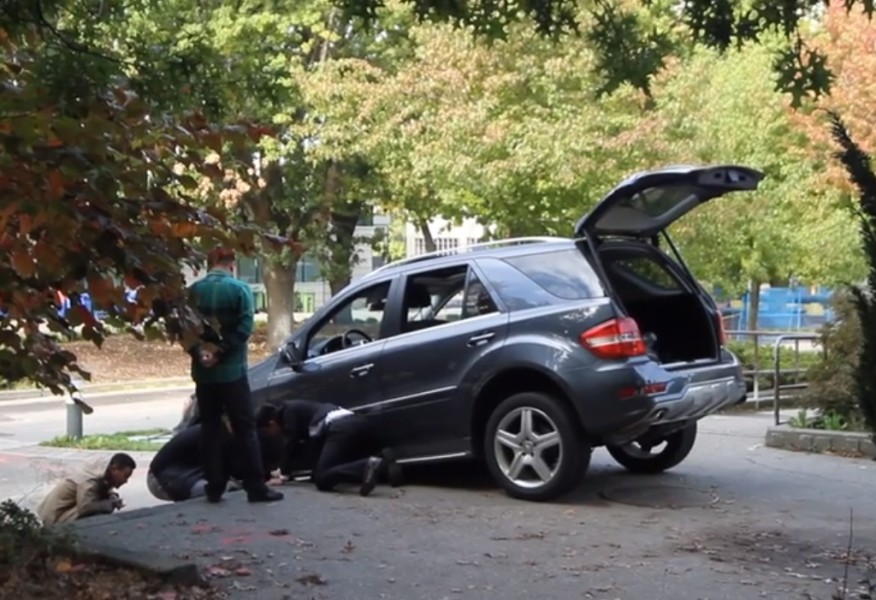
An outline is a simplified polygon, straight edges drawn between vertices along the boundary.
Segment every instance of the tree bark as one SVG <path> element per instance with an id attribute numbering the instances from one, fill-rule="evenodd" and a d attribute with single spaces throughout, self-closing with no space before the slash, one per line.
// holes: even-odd
<path id="1" fill-rule="evenodd" d="M 262 274 L 265 285 L 267 300 L 268 332 L 268 343 L 271 348 L 278 348 L 292 332 L 295 323 L 294 314 L 296 309 L 295 296 L 295 288 L 297 260 L 290 266 L 284 265 L 269 259 L 263 261 Z"/>
<path id="2" fill-rule="evenodd" d="M 418 221 L 418 226 L 423 236 L 425 249 L 426 253 L 435 252 L 436 248 L 435 242 L 428 224 L 428 221 L 421 217 Z"/>
<path id="3" fill-rule="evenodd" d="M 351 280 L 353 261 L 355 257 L 355 230 L 361 214 L 361 204 L 356 203 L 354 212 L 347 213 L 331 212 L 331 229 L 333 236 L 331 255 L 332 266 L 329 272 L 329 283 L 332 295 L 336 294 L 349 284 Z"/>
<path id="4" fill-rule="evenodd" d="M 749 309 L 747 326 L 749 331 L 756 331 L 758 328 L 760 293 L 761 282 L 756 279 L 752 279 L 750 283 L 749 296 Z"/>

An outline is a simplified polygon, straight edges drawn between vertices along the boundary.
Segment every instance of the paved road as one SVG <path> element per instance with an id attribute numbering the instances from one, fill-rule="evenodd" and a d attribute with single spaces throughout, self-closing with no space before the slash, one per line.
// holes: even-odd
<path id="1" fill-rule="evenodd" d="M 876 462 L 799 454 L 765 448 L 762 443 L 770 415 L 715 416 L 702 421 L 702 436 L 690 458 L 672 472 L 654 477 L 631 476 L 616 467 L 604 451 L 597 451 L 589 477 L 575 493 L 558 503 L 528 503 L 511 500 L 493 487 L 478 469 L 421 469 L 403 490 L 378 489 L 373 497 L 362 499 L 355 494 L 323 494 L 302 483 L 287 487 L 287 501 L 271 506 L 249 506 L 239 493 L 216 507 L 199 500 L 80 522 L 81 534 L 137 550 L 150 550 L 194 559 L 213 573 L 234 598 L 276 599 L 294 597 L 345 599 L 381 598 L 386 600 L 517 598 L 569 599 L 742 600 L 765 598 L 772 600 L 828 600 L 843 574 L 843 558 L 848 539 L 850 509 L 854 511 L 852 583 L 862 575 L 870 551 L 876 550 L 876 476 Z"/>
<path id="2" fill-rule="evenodd" d="M 62 398 L 0 402 L 0 499 L 11 498 L 31 507 L 40 499 L 52 481 L 76 464 L 84 460 L 109 457 L 112 453 L 71 451 L 38 447 L 38 443 L 66 433 L 66 406 Z M 119 431 L 174 427 L 179 421 L 183 404 L 189 393 L 186 388 L 176 390 L 152 392 L 141 394 L 117 393 L 88 397 L 87 401 L 95 407 L 94 413 L 83 417 L 84 434 L 114 433 Z M 130 508 L 141 508 L 157 504 L 145 488 L 145 468 L 151 458 L 151 453 L 136 453 L 135 457 L 143 468 L 137 470 L 128 486 L 123 489 L 125 500 Z"/>

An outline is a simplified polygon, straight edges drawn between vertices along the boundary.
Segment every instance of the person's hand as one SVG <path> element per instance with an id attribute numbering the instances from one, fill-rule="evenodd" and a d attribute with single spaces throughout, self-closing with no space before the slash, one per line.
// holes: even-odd
<path id="1" fill-rule="evenodd" d="M 208 368 L 213 366 L 219 360 L 214 352 L 207 350 L 201 350 L 199 354 L 199 360 L 201 365 Z"/>
<path id="2" fill-rule="evenodd" d="M 271 486 L 283 485 L 289 482 L 289 478 L 283 475 L 278 475 L 280 476 L 273 477 L 268 481 L 268 485 Z"/>
<path id="3" fill-rule="evenodd" d="M 112 493 L 109 498 L 112 506 L 114 510 L 119 510 L 125 506 L 124 502 L 118 494 Z"/>

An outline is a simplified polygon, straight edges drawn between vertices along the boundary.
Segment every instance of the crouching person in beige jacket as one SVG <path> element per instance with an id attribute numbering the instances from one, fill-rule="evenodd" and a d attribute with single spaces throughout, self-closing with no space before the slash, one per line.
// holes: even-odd
<path id="1" fill-rule="evenodd" d="M 45 526 L 64 523 L 100 514 L 109 514 L 123 507 L 124 503 L 116 491 L 128 481 L 137 465 L 129 454 L 119 453 L 111 457 L 108 464 L 104 462 L 92 462 L 81 467 L 77 471 L 61 480 L 48 494 L 37 508 L 37 513 Z"/>

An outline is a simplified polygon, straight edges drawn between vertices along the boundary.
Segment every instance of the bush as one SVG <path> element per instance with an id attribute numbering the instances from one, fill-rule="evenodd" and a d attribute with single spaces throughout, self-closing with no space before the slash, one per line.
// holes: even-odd
<path id="1" fill-rule="evenodd" d="M 71 546 L 71 539 L 54 534 L 43 528 L 37 516 L 10 500 L 6 500 L 0 504 L 0 572 L 19 567 L 26 569 L 35 568 L 44 568 L 49 558 L 56 553 L 68 551 Z"/>
<path id="2" fill-rule="evenodd" d="M 853 300 L 848 292 L 838 292 L 831 301 L 837 320 L 824 326 L 821 331 L 822 342 L 827 353 L 808 372 L 809 387 L 803 395 L 804 405 L 809 408 L 816 409 L 823 414 L 830 414 L 840 418 L 853 429 L 862 429 L 863 421 L 858 400 L 858 391 L 855 377 L 862 343 L 862 332 Z"/>
<path id="3" fill-rule="evenodd" d="M 769 370 L 769 373 L 761 374 L 758 378 L 759 389 L 764 390 L 773 388 L 775 384 L 773 371 L 774 367 L 773 345 L 763 343 L 758 350 L 758 361 L 759 365 L 755 364 L 755 344 L 753 340 L 745 341 L 731 341 L 726 345 L 742 362 L 744 370 Z M 807 372 L 816 364 L 821 361 L 821 353 L 816 351 L 801 351 L 795 365 L 794 351 L 783 347 L 780 357 L 780 370 L 800 369 L 799 375 L 790 372 L 779 374 L 779 385 L 786 385 L 791 384 L 797 381 L 806 381 Z M 747 387 L 749 392 L 753 390 L 754 375 L 746 374 Z"/>

